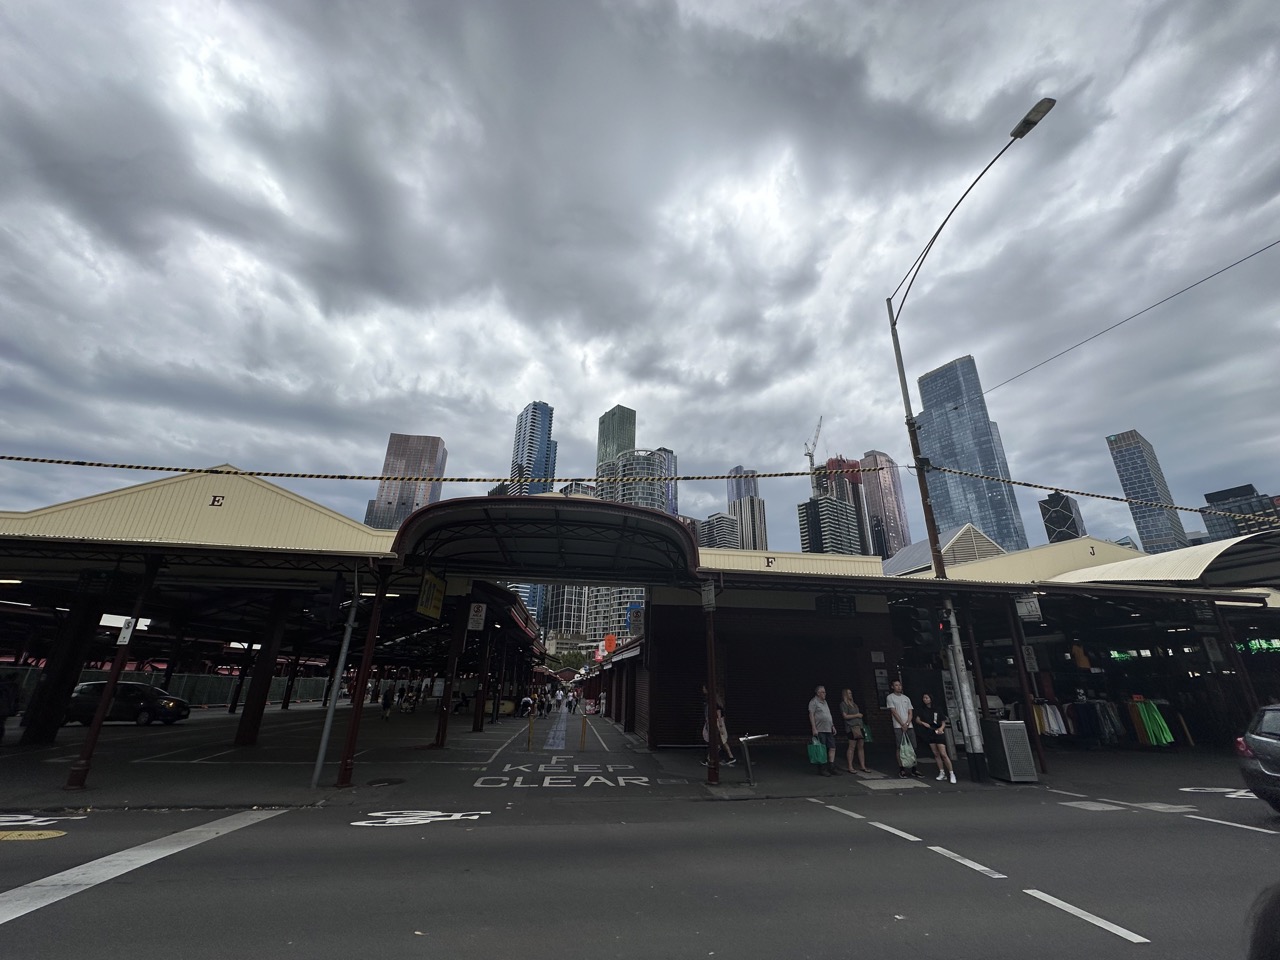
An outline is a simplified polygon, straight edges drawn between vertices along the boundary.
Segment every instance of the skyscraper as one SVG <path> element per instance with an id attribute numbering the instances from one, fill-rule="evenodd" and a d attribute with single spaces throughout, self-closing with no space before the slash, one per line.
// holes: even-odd
<path id="1" fill-rule="evenodd" d="M 882 451 L 870 450 L 865 453 L 860 461 L 872 553 L 887 560 L 911 542 L 899 471 L 894 460 Z"/>
<path id="2" fill-rule="evenodd" d="M 767 550 L 768 546 L 765 501 L 757 496 L 746 496 L 729 502 L 729 514 L 737 521 L 741 548 L 745 550 Z"/>
<path id="3" fill-rule="evenodd" d="M 923 407 L 917 419 L 922 455 L 936 464 L 989 477 L 1009 479 L 1010 475 L 997 424 L 990 420 L 973 356 L 964 356 L 923 375 L 918 381 Z M 926 475 L 938 529 L 958 527 L 969 521 L 1008 552 L 1027 549 L 1028 543 L 1013 487 L 997 480 L 985 480 L 934 471 Z"/>
<path id="4" fill-rule="evenodd" d="M 730 469 L 730 476 L 727 482 L 727 502 L 731 505 L 734 501 L 747 497 L 760 497 L 756 470 L 746 470 L 741 464 Z"/>
<path id="5" fill-rule="evenodd" d="M 553 485 L 550 481 L 555 476 L 557 452 L 557 442 L 551 438 L 554 411 L 552 407 L 542 401 L 534 401 L 525 406 L 517 419 L 511 463 L 511 487 L 509 492 L 513 495 L 531 495 L 552 491 Z"/>
<path id="6" fill-rule="evenodd" d="M 1259 494 L 1253 484 L 1246 484 L 1238 487 L 1204 494 L 1208 509 L 1232 514 L 1249 515 L 1249 519 L 1220 516 L 1212 513 L 1201 513 L 1211 540 L 1227 539 L 1262 530 L 1280 530 L 1280 498 Z"/>
<path id="7" fill-rule="evenodd" d="M 1073 498 L 1055 490 L 1043 500 L 1038 502 L 1049 543 L 1056 543 L 1081 538 L 1087 534 L 1077 501 Z"/>
<path id="8" fill-rule="evenodd" d="M 740 549 L 740 538 L 737 520 L 732 516 L 722 513 L 717 513 L 712 515 L 700 525 L 698 540 L 699 546 L 726 549 Z"/>
<path id="9" fill-rule="evenodd" d="M 636 411 L 621 405 L 617 405 L 600 417 L 598 424 L 597 465 L 616 459 L 622 452 L 636 449 Z"/>
<path id="10" fill-rule="evenodd" d="M 831 496 L 817 496 L 797 506 L 800 529 L 802 551 L 808 553 L 826 553 L 852 555 L 861 555 L 863 551 L 859 528 L 859 518 L 854 505 Z"/>
<path id="11" fill-rule="evenodd" d="M 364 524 L 381 529 L 397 529 L 408 516 L 425 505 L 440 500 L 442 484 L 439 480 L 425 481 L 381 480 L 374 499 L 368 502 Z M 391 433 L 389 439 L 382 471 L 383 476 L 405 476 L 438 477 L 443 476 L 447 459 L 447 451 L 440 437 Z"/>
<path id="12" fill-rule="evenodd" d="M 1152 445 L 1135 429 L 1106 437 L 1108 446 L 1126 498 L 1173 505 L 1173 501 L 1167 483 Z M 1188 546 L 1189 542 L 1177 511 L 1164 507 L 1130 503 L 1129 508 L 1144 551 L 1150 554 L 1166 552 Z"/>
<path id="13" fill-rule="evenodd" d="M 859 548 L 858 553 L 871 553 L 871 542 L 868 530 L 866 503 L 864 497 L 860 461 L 837 456 L 826 461 L 825 470 L 814 478 L 818 498 L 834 498 L 852 507 L 857 527 Z"/>

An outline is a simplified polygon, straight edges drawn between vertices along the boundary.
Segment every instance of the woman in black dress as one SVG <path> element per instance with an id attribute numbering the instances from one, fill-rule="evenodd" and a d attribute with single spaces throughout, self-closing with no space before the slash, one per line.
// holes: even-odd
<path id="1" fill-rule="evenodd" d="M 929 746 L 940 770 L 935 780 L 942 781 L 949 778 L 951 783 L 955 783 L 956 779 L 946 745 L 945 732 L 948 720 L 944 711 L 935 705 L 929 693 L 923 693 L 921 707 L 914 712 L 917 737 L 920 744 Z"/>

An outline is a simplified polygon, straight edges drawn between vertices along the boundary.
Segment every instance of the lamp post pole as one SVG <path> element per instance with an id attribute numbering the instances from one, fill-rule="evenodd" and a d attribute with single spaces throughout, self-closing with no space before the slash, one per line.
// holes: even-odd
<path id="1" fill-rule="evenodd" d="M 1038 102 L 1010 132 L 1010 139 L 982 170 L 952 207 L 891 295 L 886 300 L 892 342 L 904 408 L 912 458 L 920 490 L 926 530 L 935 579 L 947 579 L 939 533 L 929 490 L 927 475 L 932 466 L 922 453 L 919 438 L 919 426 L 913 412 L 897 328 L 906 299 L 924 262 L 940 234 L 956 210 L 986 173 L 1016 141 L 1022 139 L 1043 119 L 1056 103 L 1051 97 Z M 983 742 L 963 654 L 952 598 L 948 595 L 943 600 L 950 636 L 949 664 L 953 682 L 960 704 L 971 774 L 976 779 L 983 779 L 982 765 L 979 755 L 983 753 Z M 895 309 L 894 301 L 900 290 L 903 296 Z"/>

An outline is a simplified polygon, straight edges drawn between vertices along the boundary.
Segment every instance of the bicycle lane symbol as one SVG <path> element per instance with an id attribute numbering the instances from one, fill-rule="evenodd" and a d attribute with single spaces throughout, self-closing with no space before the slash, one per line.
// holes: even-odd
<path id="1" fill-rule="evenodd" d="M 489 815 L 490 811 L 476 811 L 453 813 L 429 810 L 401 810 L 397 811 L 371 812 L 368 816 L 375 819 L 352 821 L 351 826 L 378 827 L 420 825 L 446 821 L 477 820 L 482 816 Z"/>

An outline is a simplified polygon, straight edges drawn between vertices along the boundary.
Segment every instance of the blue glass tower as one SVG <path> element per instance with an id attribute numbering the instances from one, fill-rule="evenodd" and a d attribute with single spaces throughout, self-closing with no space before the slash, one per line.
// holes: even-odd
<path id="1" fill-rule="evenodd" d="M 557 452 L 557 442 L 551 438 L 553 417 L 553 408 L 545 402 L 537 401 L 528 403 L 517 418 L 511 465 L 511 494 L 516 495 L 529 495 L 550 492 L 554 487 L 550 481 L 555 476 Z"/>
<path id="2" fill-rule="evenodd" d="M 1148 504 L 1130 503 L 1129 508 L 1144 552 L 1154 554 L 1190 546 L 1179 515 L 1175 510 L 1149 504 L 1154 503 L 1173 504 L 1171 493 L 1152 445 L 1135 429 L 1107 437 L 1107 442 L 1125 497 L 1134 500 L 1148 501 Z"/>
<path id="3" fill-rule="evenodd" d="M 1008 480 L 1010 475 L 998 427 L 990 420 L 973 356 L 964 356 L 921 376 L 918 382 L 923 408 L 918 418 L 922 454 L 937 465 Z M 1029 548 L 1013 487 L 995 480 L 984 480 L 933 471 L 928 474 L 928 485 L 938 527 L 944 530 L 971 523 L 1009 553 Z"/>

